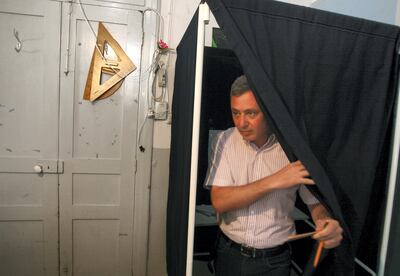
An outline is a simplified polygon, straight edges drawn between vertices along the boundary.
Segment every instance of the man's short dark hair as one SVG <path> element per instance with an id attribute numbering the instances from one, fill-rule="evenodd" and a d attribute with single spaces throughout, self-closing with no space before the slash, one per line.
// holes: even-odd
<path id="1" fill-rule="evenodd" d="M 233 96 L 241 96 L 245 92 L 251 90 L 248 84 L 247 79 L 245 75 L 242 75 L 236 79 L 233 83 L 231 87 L 230 95 Z"/>

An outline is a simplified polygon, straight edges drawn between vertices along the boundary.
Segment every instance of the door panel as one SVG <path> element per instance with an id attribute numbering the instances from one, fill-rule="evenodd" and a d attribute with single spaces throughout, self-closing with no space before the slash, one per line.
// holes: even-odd
<path id="1" fill-rule="evenodd" d="M 1 260 L 2 264 L 1 269 L 2 275 L 44 275 L 44 269 L 45 262 L 43 254 L 43 246 L 44 242 L 43 238 L 44 234 L 43 227 L 43 222 L 40 220 L 24 220 L 14 221 L 11 220 L 7 221 L 1 221 L 0 231 L 3 232 L 1 245 L 2 249 Z"/>
<path id="2" fill-rule="evenodd" d="M 62 275 L 131 275 L 132 267 L 132 251 L 133 211 L 137 110 L 137 100 L 139 88 L 139 69 L 127 77 L 119 90 L 109 98 L 92 102 L 86 101 L 82 99 L 87 76 L 96 39 L 82 16 L 79 6 L 73 3 L 70 23 L 64 19 L 62 28 L 61 51 L 63 56 L 70 49 L 68 73 L 61 76 L 60 127 L 60 157 L 64 162 L 64 173 L 60 178 L 60 260 Z M 140 57 L 142 38 L 142 13 L 135 11 L 84 5 L 85 11 L 96 33 L 100 21 L 104 23 L 106 28 L 126 52 L 136 66 L 140 69 Z M 69 3 L 63 3 L 63 18 L 68 19 Z M 67 61 L 63 59 L 62 68 L 66 67 Z"/>
<path id="3" fill-rule="evenodd" d="M 58 275 L 58 146 L 58 99 L 60 17 L 61 7 L 59 3 L 46 1 L 13 1 L 3 0 L 0 5 L 0 34 L 2 38 L 0 50 L 0 82 L 2 86 L 0 94 L 0 250 L 0 275 Z M 17 43 L 17 36 L 21 43 L 20 51 L 15 50 Z M 35 173 L 34 166 L 44 169 L 42 173 Z"/>
<path id="4" fill-rule="evenodd" d="M 73 221 L 73 231 L 76 235 L 73 242 L 73 255 L 74 271 L 73 275 L 100 275 L 116 275 L 115 271 L 119 270 L 118 260 L 119 258 L 119 242 L 120 220 L 114 219 L 97 220 L 89 219 L 82 219 Z M 93 252 L 94 247 L 97 251 Z"/>

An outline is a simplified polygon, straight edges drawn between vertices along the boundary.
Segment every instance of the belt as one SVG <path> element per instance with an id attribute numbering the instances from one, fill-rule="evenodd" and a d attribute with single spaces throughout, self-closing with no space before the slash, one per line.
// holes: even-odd
<path id="1" fill-rule="evenodd" d="M 241 255 L 251 258 L 273 257 L 274 256 L 278 255 L 289 249 L 289 245 L 286 243 L 283 244 L 275 247 L 262 249 L 251 247 L 241 244 L 235 242 L 228 237 L 222 232 L 221 233 L 221 238 L 223 238 L 230 247 L 240 251 Z"/>

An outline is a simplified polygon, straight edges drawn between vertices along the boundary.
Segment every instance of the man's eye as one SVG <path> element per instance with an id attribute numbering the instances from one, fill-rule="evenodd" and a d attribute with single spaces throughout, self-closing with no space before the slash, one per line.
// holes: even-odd
<path id="1" fill-rule="evenodd" d="M 246 114 L 248 114 L 248 116 L 253 118 L 254 117 L 257 115 L 257 112 L 253 111 L 250 111 Z"/>

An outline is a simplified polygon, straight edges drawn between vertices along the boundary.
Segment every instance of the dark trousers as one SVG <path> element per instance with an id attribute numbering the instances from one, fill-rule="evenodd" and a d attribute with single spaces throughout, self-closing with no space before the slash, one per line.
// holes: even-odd
<path id="1" fill-rule="evenodd" d="M 283 250 L 274 255 L 255 258 L 249 256 L 243 255 L 237 247 L 232 244 L 234 243 L 225 237 L 220 236 L 217 243 L 217 253 L 215 261 L 215 271 L 216 276 L 290 276 L 291 257 L 289 246 L 285 246 Z"/>

